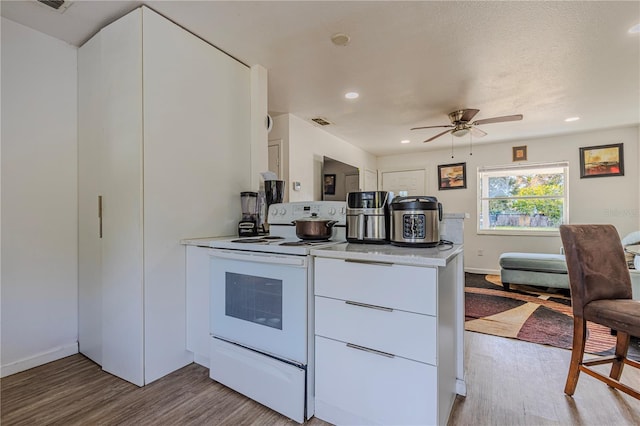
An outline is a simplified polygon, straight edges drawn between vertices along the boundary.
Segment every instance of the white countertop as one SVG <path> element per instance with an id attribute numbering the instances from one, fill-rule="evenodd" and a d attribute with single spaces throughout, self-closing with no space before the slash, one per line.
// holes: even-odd
<path id="1" fill-rule="evenodd" d="M 199 238 L 189 238 L 180 240 L 180 244 L 185 245 L 197 246 L 202 247 L 211 247 L 211 243 L 214 241 L 224 239 L 239 238 L 237 235 L 235 236 L 209 237 Z"/>
<path id="2" fill-rule="evenodd" d="M 311 254 L 318 257 L 341 259 L 361 260 L 363 261 L 392 263 L 412 266 L 435 267 L 441 267 L 445 266 L 456 256 L 463 252 L 463 246 L 458 244 L 451 246 L 441 246 L 429 248 L 400 247 L 388 244 L 379 245 L 373 244 L 364 244 L 343 243 L 335 245 L 311 250 Z"/>

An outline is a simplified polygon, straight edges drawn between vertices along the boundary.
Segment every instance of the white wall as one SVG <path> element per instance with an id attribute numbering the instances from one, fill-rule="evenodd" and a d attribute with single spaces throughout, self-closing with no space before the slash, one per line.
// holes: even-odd
<path id="1" fill-rule="evenodd" d="M 640 126 L 629 127 L 538 139 L 527 139 L 506 143 L 474 146 L 473 155 L 469 155 L 468 142 L 456 141 L 453 160 L 450 148 L 441 150 L 382 157 L 378 157 L 378 168 L 383 171 L 416 167 L 426 167 L 428 175 L 427 195 L 435 195 L 442 203 L 446 213 L 469 213 L 470 217 L 464 222 L 465 270 L 472 272 L 499 271 L 498 260 L 500 253 L 509 251 L 560 253 L 561 242 L 559 236 L 536 237 L 485 235 L 477 235 L 477 168 L 481 166 L 512 164 L 512 146 L 527 145 L 529 163 L 566 160 L 570 163 L 569 190 L 569 219 L 571 223 L 610 223 L 616 226 L 621 236 L 640 229 L 640 195 L 638 191 L 640 180 L 638 172 Z M 580 179 L 579 160 L 579 147 L 603 145 L 624 142 L 625 176 Z M 437 165 L 466 162 L 467 172 L 467 189 L 439 191 L 437 185 Z M 478 256 L 478 250 L 482 250 L 484 256 Z"/>
<path id="2" fill-rule="evenodd" d="M 375 156 L 328 133 L 322 129 L 292 114 L 287 114 L 286 119 L 279 117 L 274 123 L 274 128 L 268 138 L 273 138 L 283 139 L 286 151 L 288 146 L 289 161 L 284 163 L 287 167 L 289 173 L 285 173 L 289 197 L 289 201 L 298 201 L 321 200 L 322 181 L 321 172 L 323 157 L 327 156 L 339 161 L 352 165 L 360 169 L 360 187 L 363 187 L 364 168 L 375 170 L 377 162 Z M 291 182 L 301 182 L 301 191 L 293 191 Z M 283 135 L 284 133 L 283 124 L 288 124 L 288 135 Z"/>
<path id="3" fill-rule="evenodd" d="M 0 363 L 2 376 L 24 370 L 77 352 L 77 49 L 63 42 L 2 18 L 1 39 L 2 108 L 1 113 L 2 184 L 1 277 L 1 342 Z"/>

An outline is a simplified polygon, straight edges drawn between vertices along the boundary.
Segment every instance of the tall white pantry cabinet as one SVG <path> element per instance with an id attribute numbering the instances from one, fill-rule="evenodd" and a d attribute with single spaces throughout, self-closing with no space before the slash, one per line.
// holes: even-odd
<path id="1" fill-rule="evenodd" d="M 104 28 L 79 49 L 79 350 L 106 370 L 141 387 L 193 361 L 193 354 L 186 350 L 185 251 L 179 240 L 195 236 L 233 234 L 240 214 L 239 193 L 250 187 L 251 113 L 251 80 L 249 68 L 147 8 L 142 6 Z"/>

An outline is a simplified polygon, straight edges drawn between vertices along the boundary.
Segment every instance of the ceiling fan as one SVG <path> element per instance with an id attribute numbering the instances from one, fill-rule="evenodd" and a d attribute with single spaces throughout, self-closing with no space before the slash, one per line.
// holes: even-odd
<path id="1" fill-rule="evenodd" d="M 454 136 L 461 137 L 471 132 L 474 137 L 484 137 L 487 133 L 474 126 L 502 122 L 517 121 L 522 120 L 523 114 L 496 117 L 478 120 L 471 122 L 472 118 L 480 111 L 477 109 L 461 109 L 448 114 L 451 124 L 445 125 L 418 127 L 410 128 L 413 130 L 435 128 L 450 128 L 424 141 L 429 142 L 447 133 L 452 133 Z"/>

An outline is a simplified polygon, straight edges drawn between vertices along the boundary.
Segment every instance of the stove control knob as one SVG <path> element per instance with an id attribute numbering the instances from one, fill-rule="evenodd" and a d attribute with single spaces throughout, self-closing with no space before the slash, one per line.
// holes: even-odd
<path id="1" fill-rule="evenodd" d="M 271 215 L 274 216 L 278 214 L 278 210 L 275 208 L 273 209 L 271 209 Z"/>
<path id="2" fill-rule="evenodd" d="M 279 211 L 280 215 L 284 216 L 286 214 L 286 210 L 285 208 L 281 208 Z"/>
<path id="3" fill-rule="evenodd" d="M 346 209 L 345 207 L 341 207 L 340 212 L 341 216 L 342 215 L 346 214 Z"/>
<path id="4" fill-rule="evenodd" d="M 334 208 L 330 208 L 329 211 L 329 215 L 335 215 L 336 213 L 336 209 Z"/>

